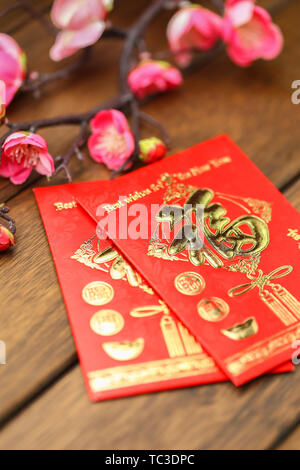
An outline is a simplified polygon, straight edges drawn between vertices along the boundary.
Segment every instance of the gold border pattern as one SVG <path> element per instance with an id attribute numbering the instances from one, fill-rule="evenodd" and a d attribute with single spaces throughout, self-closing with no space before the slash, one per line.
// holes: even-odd
<path id="1" fill-rule="evenodd" d="M 90 386 L 93 392 L 98 392 L 145 384 L 159 382 L 176 379 L 180 379 L 193 376 L 214 373 L 219 371 L 213 359 L 202 353 L 198 355 L 186 357 L 167 359 L 110 368 L 91 372 L 87 374 Z"/>
<path id="2" fill-rule="evenodd" d="M 225 362 L 228 370 L 232 375 L 237 376 L 241 375 L 249 369 L 285 351 L 290 349 L 294 341 L 300 338 L 300 325 L 295 325 L 270 337 L 265 340 L 256 343 L 250 347 L 226 359 Z"/>

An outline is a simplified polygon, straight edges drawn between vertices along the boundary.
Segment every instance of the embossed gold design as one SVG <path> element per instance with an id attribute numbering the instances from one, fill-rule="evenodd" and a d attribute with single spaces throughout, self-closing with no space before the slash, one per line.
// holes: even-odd
<path id="1" fill-rule="evenodd" d="M 178 331 L 176 323 L 172 317 L 166 315 L 161 318 L 160 325 L 161 329 L 165 342 L 170 357 L 185 356 L 185 351 Z"/>
<path id="2" fill-rule="evenodd" d="M 144 338 L 138 338 L 132 341 L 127 340 L 119 342 L 113 342 L 103 343 L 102 346 L 107 355 L 115 360 L 122 361 L 126 361 L 134 359 L 138 357 L 142 352 L 144 348 Z"/>
<path id="3" fill-rule="evenodd" d="M 260 255 L 256 255 L 246 259 L 241 259 L 235 264 L 234 264 L 224 267 L 230 271 L 239 272 L 247 274 L 254 275 L 256 272 L 258 268 L 261 259 Z"/>
<path id="4" fill-rule="evenodd" d="M 111 267 L 110 272 L 112 278 L 115 279 L 121 279 L 127 276 L 127 279 L 130 285 L 134 287 L 138 286 L 142 281 L 140 275 L 125 261 L 123 257 L 119 255 L 114 261 Z"/>
<path id="5" fill-rule="evenodd" d="M 210 298 L 205 298 L 200 301 L 197 306 L 198 313 L 202 319 L 206 320 L 210 322 L 218 322 L 223 320 L 228 314 L 230 310 L 228 304 L 224 300 L 217 297 L 208 297 Z"/>
<path id="6" fill-rule="evenodd" d="M 286 265 L 287 266 L 282 266 L 272 271 L 271 273 L 264 275 L 262 270 L 258 269 L 258 276 L 248 273 L 247 276 L 250 281 L 251 282 L 240 285 L 229 290 L 227 295 L 234 297 L 245 294 L 257 286 L 259 290 L 259 295 L 261 299 L 284 324 L 288 326 L 296 322 L 298 317 L 300 320 L 300 303 L 288 290 L 279 284 L 275 284 L 270 281 L 272 280 L 286 276 L 293 270 L 292 266 Z"/>
<path id="7" fill-rule="evenodd" d="M 179 256 L 187 249 L 190 262 L 196 266 L 208 264 L 215 268 L 220 268 L 224 266 L 223 259 L 230 260 L 236 257 L 253 257 L 259 255 L 269 245 L 269 229 L 264 219 L 252 214 L 249 210 L 236 201 L 229 198 L 231 202 L 243 208 L 248 213 L 231 221 L 227 214 L 227 210 L 219 203 L 211 203 L 215 193 L 209 189 L 195 189 L 189 193 L 183 207 L 175 204 L 163 206 L 156 215 L 157 226 L 149 244 L 148 255 L 164 259 L 187 260 Z M 184 222 L 170 243 L 163 243 L 158 236 L 158 229 L 161 225 L 161 230 L 165 239 L 163 224 L 168 224 L 170 231 L 175 230 L 176 224 Z M 217 253 L 213 252 L 202 240 L 202 234 Z M 204 211 L 198 211 L 201 206 Z M 197 224 L 192 221 L 196 218 Z M 219 196 L 227 199 L 225 196 Z"/>
<path id="8" fill-rule="evenodd" d="M 271 221 L 272 215 L 272 204 L 268 202 L 261 200 L 256 199 L 247 197 L 242 197 L 231 195 L 227 195 L 223 193 L 215 193 L 217 194 L 222 198 L 230 201 L 238 205 L 240 204 L 234 200 L 236 199 L 241 200 L 247 204 L 251 208 L 253 212 L 261 217 L 264 221 L 268 223 Z M 248 211 L 245 207 L 244 209 L 248 212 Z"/>
<path id="9" fill-rule="evenodd" d="M 175 357 L 185 355 L 185 353 L 189 355 L 198 353 L 202 351 L 200 344 L 197 341 L 181 323 L 174 320 L 170 315 L 169 309 L 163 301 L 159 300 L 159 305 L 151 305 L 134 308 L 130 312 L 131 317 L 140 318 L 151 317 L 159 314 L 163 315 L 160 322 L 161 331 L 170 357 Z"/>
<path id="10" fill-rule="evenodd" d="M 178 326 L 184 346 L 187 355 L 191 355 L 196 354 L 202 352 L 202 347 L 192 334 L 189 333 L 188 329 L 184 327 L 184 325 L 180 322 L 178 322 Z"/>
<path id="11" fill-rule="evenodd" d="M 70 202 L 65 203 L 61 202 L 58 202 L 54 203 L 55 208 L 56 206 L 56 211 L 66 210 L 76 208 L 77 206 L 77 205 L 76 201 L 72 201 Z"/>
<path id="12" fill-rule="evenodd" d="M 73 259 L 93 269 L 99 270 L 103 272 L 109 272 L 107 268 L 107 265 L 105 268 L 99 265 L 99 263 L 95 262 L 94 263 L 94 258 L 97 253 L 93 248 L 92 245 L 92 241 L 95 237 L 94 235 L 91 239 L 83 243 L 80 247 L 71 257 L 71 259 Z"/>
<path id="13" fill-rule="evenodd" d="M 268 223 L 271 221 L 272 215 L 272 204 L 265 201 L 255 199 L 251 198 L 244 198 L 245 202 L 252 208 L 254 213 L 256 213 L 264 220 Z"/>
<path id="14" fill-rule="evenodd" d="M 125 260 L 113 246 L 110 246 L 101 251 L 100 248 L 100 240 L 97 241 L 97 247 L 93 248 L 93 241 L 96 237 L 96 234 L 87 241 L 84 242 L 71 258 L 93 269 L 100 270 L 104 272 L 109 273 L 112 279 L 123 279 L 128 281 L 131 286 L 138 287 L 150 295 L 154 295 L 152 288 L 142 280 L 141 276 Z"/>
<path id="15" fill-rule="evenodd" d="M 95 281 L 88 284 L 83 288 L 82 293 L 82 297 L 85 302 L 91 305 L 98 306 L 103 305 L 109 303 L 112 299 L 114 295 L 114 291 L 113 287 L 109 284 L 105 282 L 101 281 Z"/>
<path id="16" fill-rule="evenodd" d="M 93 262 L 97 264 L 107 263 L 108 262 L 115 259 L 117 256 L 118 258 L 118 252 L 111 246 L 108 247 L 102 251 L 97 253 L 93 258 Z"/>
<path id="17" fill-rule="evenodd" d="M 238 324 L 232 327 L 233 328 L 225 329 L 221 330 L 224 335 L 233 340 L 236 341 L 242 340 L 253 336 L 258 332 L 258 325 L 255 318 L 253 317 L 248 319 L 243 323 L 239 324 Z"/>
<path id="18" fill-rule="evenodd" d="M 130 313 L 131 316 L 137 318 L 151 317 L 152 316 L 163 313 L 164 314 L 169 314 L 169 309 L 165 303 L 161 300 L 159 300 L 159 305 L 154 305 L 138 307 L 131 310 Z"/>
<path id="19" fill-rule="evenodd" d="M 185 295 L 199 295 L 203 291 L 205 287 L 205 283 L 204 279 L 200 274 L 193 272 L 185 272 L 176 276 L 174 283 L 177 290 L 181 293 Z"/>
<path id="20" fill-rule="evenodd" d="M 298 229 L 293 229 L 289 228 L 288 230 L 287 237 L 289 237 L 293 239 L 297 244 L 298 249 L 300 249 L 300 235 Z"/>
<path id="21" fill-rule="evenodd" d="M 139 385 L 144 384 L 161 382 L 169 380 L 179 379 L 187 377 L 217 373 L 218 371 L 213 359 L 204 354 L 199 354 L 194 356 L 179 358 L 174 358 L 147 362 L 143 363 L 120 366 L 102 370 L 95 371 L 88 373 L 88 378 L 90 386 L 94 393 L 98 392 Z"/>
<path id="22" fill-rule="evenodd" d="M 124 325 L 124 320 L 122 315 L 118 312 L 114 310 L 105 309 L 98 312 L 93 315 L 90 321 L 90 326 L 93 332 L 99 335 L 106 336 L 111 336 L 116 334 L 120 332 Z"/>
<path id="23" fill-rule="evenodd" d="M 181 253 L 181 256 L 177 256 L 169 254 L 168 251 L 168 244 L 156 239 L 152 238 L 150 239 L 147 255 L 162 259 L 173 261 L 188 261 L 188 260 L 185 254 Z"/>

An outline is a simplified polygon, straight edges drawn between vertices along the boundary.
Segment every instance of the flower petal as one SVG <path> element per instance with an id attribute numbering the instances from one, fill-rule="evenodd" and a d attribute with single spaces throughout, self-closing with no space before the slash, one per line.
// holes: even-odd
<path id="1" fill-rule="evenodd" d="M 226 3 L 225 7 L 225 11 L 234 26 L 237 27 L 242 25 L 250 21 L 253 14 L 254 5 L 256 0 L 231 0 Z"/>
<path id="2" fill-rule="evenodd" d="M 59 29 L 70 30 L 79 30 L 86 27 L 90 23 L 99 20 L 104 20 L 107 14 L 107 9 L 104 0 L 55 0 L 51 12 L 51 18 L 53 22 Z"/>
<path id="3" fill-rule="evenodd" d="M 68 30 L 60 32 L 57 36 L 54 44 L 50 50 L 50 55 L 51 59 L 55 61 L 59 61 L 63 59 L 72 55 L 80 49 L 86 47 L 95 43 L 101 36 L 105 29 L 105 23 L 102 21 L 95 21 L 84 28 L 80 30 L 76 31 L 68 31 Z"/>
<path id="4" fill-rule="evenodd" d="M 32 171 L 32 168 L 27 168 L 20 166 L 19 165 L 18 171 L 11 175 L 10 180 L 12 183 L 17 185 L 20 184 L 24 183 L 28 178 L 30 175 Z"/>
<path id="5" fill-rule="evenodd" d="M 7 158 L 3 150 L 1 155 L 0 172 L 0 176 L 7 178 L 11 178 L 10 177 L 16 170 L 15 171 L 16 164 L 14 164 L 11 160 Z"/>
<path id="6" fill-rule="evenodd" d="M 54 164 L 52 156 L 51 156 L 47 151 L 40 152 L 39 157 L 40 157 L 38 162 L 35 167 L 35 170 L 39 173 L 43 175 L 51 176 L 54 172 Z"/>
<path id="7" fill-rule="evenodd" d="M 230 16 L 225 17 L 223 25 L 223 39 L 228 45 L 227 50 L 229 57 L 237 64 L 241 66 L 249 66 L 255 60 L 260 58 L 269 59 L 275 58 L 281 51 L 283 44 L 283 38 L 280 29 L 272 23 L 272 20 L 268 12 L 261 7 L 253 6 L 251 19 L 237 28 L 231 21 Z M 236 4 L 236 0 L 232 0 L 232 3 Z"/>
<path id="8" fill-rule="evenodd" d="M 91 156 L 93 159 L 94 160 L 99 163 L 103 162 L 102 153 L 102 151 L 98 148 L 98 144 L 99 138 L 98 134 L 94 133 L 89 137 L 88 142 L 88 146 L 89 152 Z"/>

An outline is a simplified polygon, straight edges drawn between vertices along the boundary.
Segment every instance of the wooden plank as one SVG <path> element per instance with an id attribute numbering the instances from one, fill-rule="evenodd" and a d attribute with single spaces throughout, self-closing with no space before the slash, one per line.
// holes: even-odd
<path id="1" fill-rule="evenodd" d="M 31 21 L 31 17 L 25 9 L 21 8 L 17 8 L 10 11 L 4 16 L 0 18 L 0 29 L 1 33 L 14 34 L 18 30 Z M 28 0 L 28 4 L 34 7 L 37 11 L 47 13 L 51 7 L 52 1 L 50 0 Z M 17 3 L 17 1 L 0 0 L 0 13 L 7 9 L 10 9 L 11 6 Z"/>
<path id="2" fill-rule="evenodd" d="M 294 432 L 289 436 L 278 446 L 278 450 L 300 450 L 300 426 L 298 426 Z"/>
<path id="3" fill-rule="evenodd" d="M 278 188 L 287 183 L 300 168 L 299 160 L 297 154 L 300 138 L 295 131 L 299 123 L 299 108 L 291 103 L 291 83 L 300 73 L 299 48 L 300 32 L 297 21 L 300 8 L 300 3 L 291 1 L 277 16 L 276 20 L 282 28 L 286 38 L 286 47 L 284 53 L 274 62 L 259 62 L 249 69 L 242 69 L 233 65 L 223 53 L 203 69 L 191 68 L 183 86 L 179 91 L 161 96 L 145 106 L 145 110 L 165 124 L 171 135 L 173 152 L 225 131 L 238 142 Z M 8 114 L 10 121 L 20 121 L 53 116 L 65 113 L 85 111 L 97 103 L 105 101 L 116 93 L 117 85 L 117 60 L 122 46 L 119 40 L 105 40 L 96 45 L 92 60 L 87 67 L 74 76 L 46 87 L 41 99 L 36 101 L 29 95 L 19 95 L 10 107 Z M 40 26 L 34 23 L 26 26 L 14 36 L 29 53 L 30 68 L 45 71 L 57 70 L 63 64 L 54 64 L 49 60 L 48 52 L 53 40 L 45 34 L 41 34 Z M 44 130 L 40 133 L 48 139 L 50 152 L 57 155 L 67 149 L 77 129 L 58 127 Z M 158 50 L 166 48 L 165 29 L 170 12 L 164 12 L 161 17 L 155 21 L 149 35 L 150 49 Z M 146 2 L 133 3 L 118 2 L 115 12 L 115 23 L 125 25 L 134 18 Z M 0 200 L 6 200 L 24 188 L 14 186 L 5 180 L 0 179 Z M 154 130 L 147 128 L 146 136 Z M 278 5 L 278 0 L 267 4 Z"/>
<path id="4" fill-rule="evenodd" d="M 291 425 L 299 408 L 298 392 L 300 381 L 300 368 L 294 373 L 283 376 L 265 377 L 239 390 L 229 383 L 198 387 L 116 400 L 94 404 L 88 402 L 83 385 L 79 368 L 76 367 L 26 409 L 15 419 L 9 422 L 0 435 L 0 449 L 175 449 L 264 449 L 270 447 L 275 439 Z"/>

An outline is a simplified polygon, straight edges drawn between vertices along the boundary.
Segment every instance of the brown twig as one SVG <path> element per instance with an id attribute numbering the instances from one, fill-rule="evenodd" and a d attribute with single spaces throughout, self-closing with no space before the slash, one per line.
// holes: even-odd
<path id="1" fill-rule="evenodd" d="M 83 160 L 83 156 L 80 151 L 80 148 L 85 144 L 88 131 L 88 125 L 89 125 L 88 121 L 83 121 L 81 124 L 79 133 L 77 137 L 70 147 L 68 151 L 66 152 L 64 156 L 60 156 L 56 157 L 56 161 L 61 161 L 55 171 L 54 176 L 62 171 L 64 171 L 69 182 L 73 181 L 72 180 L 68 167 L 71 158 L 75 153 L 79 160 Z"/>
<path id="2" fill-rule="evenodd" d="M 0 13 L 0 18 L 5 16 L 12 11 L 16 9 L 22 8 L 30 14 L 30 16 L 39 21 L 42 25 L 52 36 L 56 36 L 57 32 L 57 30 L 52 23 L 48 21 L 46 17 L 39 11 L 36 9 L 25 0 L 20 0 L 13 4 L 11 5 L 2 11 Z"/>
<path id="3" fill-rule="evenodd" d="M 171 139 L 169 134 L 163 125 L 158 121 L 148 114 L 142 111 L 139 111 L 140 118 L 151 125 L 157 128 L 159 131 L 163 140 L 167 147 L 169 147 Z"/>
<path id="4" fill-rule="evenodd" d="M 8 222 L 8 228 L 13 235 L 16 233 L 16 225 L 14 219 L 7 215 L 10 209 L 6 206 L 3 204 L 1 204 L 0 207 L 0 218 L 1 218 Z"/>
<path id="5" fill-rule="evenodd" d="M 41 73 L 36 72 L 34 78 L 32 78 L 33 73 L 28 75 L 28 77 L 23 84 L 20 91 L 25 92 L 33 92 L 37 98 L 40 96 L 40 88 L 46 84 L 60 79 L 64 79 L 68 77 L 76 71 L 80 69 L 88 60 L 91 54 L 91 47 L 87 47 L 89 48 L 84 49 L 82 53 L 79 58 L 72 63 L 65 67 L 59 70 L 52 73 Z"/>

